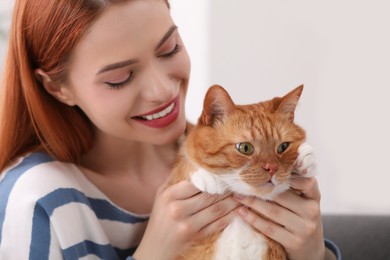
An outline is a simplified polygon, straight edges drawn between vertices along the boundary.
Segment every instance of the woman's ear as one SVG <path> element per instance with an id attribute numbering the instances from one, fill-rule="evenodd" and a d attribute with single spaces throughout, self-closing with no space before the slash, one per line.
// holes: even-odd
<path id="1" fill-rule="evenodd" d="M 46 72 L 41 69 L 37 69 L 33 72 L 35 73 L 35 77 L 40 81 L 47 92 L 61 102 L 67 105 L 72 106 L 76 105 L 74 101 L 74 97 L 72 92 L 70 88 L 62 84 L 58 84 L 52 81 L 50 77 Z"/>

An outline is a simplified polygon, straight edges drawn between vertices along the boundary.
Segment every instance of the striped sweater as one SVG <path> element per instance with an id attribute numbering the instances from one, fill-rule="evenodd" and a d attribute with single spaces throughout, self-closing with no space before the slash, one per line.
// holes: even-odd
<path id="1" fill-rule="evenodd" d="M 125 211 L 114 204 L 95 186 L 88 180 L 74 164 L 60 162 L 55 160 L 43 153 L 33 153 L 25 157 L 19 159 L 17 163 L 4 171 L 0 176 L 0 259 L 40 259 L 125 259 L 131 255 L 140 241 L 146 227 L 148 217 L 138 215 Z"/>

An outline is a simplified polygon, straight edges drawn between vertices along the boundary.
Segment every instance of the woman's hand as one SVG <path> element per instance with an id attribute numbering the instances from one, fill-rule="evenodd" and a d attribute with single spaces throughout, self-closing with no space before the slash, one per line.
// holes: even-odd
<path id="1" fill-rule="evenodd" d="M 164 185 L 158 190 L 148 225 L 142 240 L 134 256 L 137 260 L 162 259 L 173 259 L 188 248 L 196 239 L 199 239 L 221 230 L 229 224 L 235 210 L 240 204 L 230 196 L 212 195 L 202 193 L 192 185 L 190 181 L 186 180 L 170 186 Z"/>
<path id="2" fill-rule="evenodd" d="M 299 195 L 292 191 L 285 192 L 275 197 L 273 202 L 267 201 L 252 197 L 236 197 L 245 206 L 239 208 L 238 211 L 242 218 L 262 233 L 281 244 L 285 249 L 290 260 L 299 259 L 308 259 L 312 260 L 319 259 L 324 259 L 325 252 L 322 223 L 320 211 L 320 194 L 316 179 L 314 178 L 298 178 L 291 181 L 292 187 L 303 192 Z M 260 216 L 260 214 L 268 218 L 268 220 Z"/>
<path id="3" fill-rule="evenodd" d="M 299 259 L 324 259 L 325 251 L 322 222 L 320 210 L 320 193 L 316 179 L 313 177 L 316 173 L 316 161 L 311 146 L 304 142 L 299 148 L 299 155 L 297 159 L 291 180 L 290 185 L 293 189 L 278 195 L 271 202 L 252 197 L 235 197 L 247 207 L 240 207 L 238 211 L 241 217 L 262 233 L 281 244 L 285 249 L 290 260 Z M 263 214 L 266 218 L 260 216 Z"/>

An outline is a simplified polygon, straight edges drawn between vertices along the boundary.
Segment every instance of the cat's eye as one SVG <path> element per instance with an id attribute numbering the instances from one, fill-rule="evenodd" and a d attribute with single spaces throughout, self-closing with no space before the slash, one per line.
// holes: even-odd
<path id="1" fill-rule="evenodd" d="M 249 155 L 253 153 L 254 149 L 253 145 L 247 142 L 242 142 L 244 143 L 237 143 L 236 145 L 236 149 L 241 153 L 245 155 Z"/>
<path id="2" fill-rule="evenodd" d="M 280 144 L 277 149 L 277 153 L 280 154 L 281 154 L 289 147 L 289 143 L 287 142 L 283 142 L 285 143 Z"/>

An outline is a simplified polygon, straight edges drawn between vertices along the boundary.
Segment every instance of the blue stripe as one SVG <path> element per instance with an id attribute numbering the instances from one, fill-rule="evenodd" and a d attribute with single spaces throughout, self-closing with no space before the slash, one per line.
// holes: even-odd
<path id="1" fill-rule="evenodd" d="M 9 199 L 9 196 L 16 182 L 23 174 L 25 172 L 31 168 L 39 164 L 51 161 L 53 160 L 51 157 L 44 153 L 34 153 L 26 157 L 25 157 L 21 163 L 14 168 L 13 168 L 8 171 L 3 179 L 0 183 L 0 244 L 2 240 L 2 231 L 5 218 L 7 204 Z"/>
<path id="2" fill-rule="evenodd" d="M 41 258 L 49 255 L 50 239 L 50 222 L 49 217 L 51 216 L 55 209 L 62 206 L 73 202 L 87 205 L 94 211 L 99 219 L 106 219 L 114 221 L 119 221 L 125 223 L 129 223 L 133 224 L 146 221 L 148 218 L 139 218 L 131 215 L 119 209 L 107 201 L 100 199 L 88 198 L 81 192 L 72 188 L 60 188 L 48 194 L 37 201 L 34 211 L 32 231 L 32 236 L 30 248 L 31 249 L 30 254 L 31 259 L 34 259 L 33 255 L 36 250 L 39 249 L 38 254 Z M 96 248 L 99 250 L 97 251 L 86 251 L 88 254 L 93 252 L 98 255 L 102 254 L 101 247 L 98 247 L 93 244 L 89 250 Z M 79 246 L 84 247 L 83 243 L 79 245 L 74 245 L 78 248 Z M 108 255 L 112 253 L 107 251 Z M 69 252 L 73 252 L 69 248 Z M 75 249 L 77 251 L 82 249 Z"/>
<path id="3" fill-rule="evenodd" d="M 116 252 L 120 259 L 126 259 L 130 256 L 134 254 L 134 253 L 137 248 L 138 247 L 133 247 L 135 248 L 126 249 L 128 250 L 122 249 L 114 248 Z"/>
<path id="4" fill-rule="evenodd" d="M 143 222 L 147 220 L 147 218 L 144 218 L 133 216 L 111 204 L 108 200 L 92 198 L 87 197 L 81 192 L 73 188 L 59 188 L 43 197 L 37 201 L 37 204 L 42 205 L 49 216 L 50 216 L 56 208 L 73 202 L 81 203 L 86 205 L 90 207 L 95 213 L 98 218 L 104 220 L 118 221 L 120 222 L 133 224 Z"/>
<path id="5" fill-rule="evenodd" d="M 75 260 L 73 259 L 78 259 L 87 255 L 92 254 L 97 256 L 101 259 L 105 259 L 114 260 L 119 259 L 118 256 L 115 251 L 111 245 L 103 245 L 97 244 L 91 241 L 84 241 L 80 243 L 63 250 L 62 252 L 63 252 L 64 259 Z"/>
<path id="6" fill-rule="evenodd" d="M 93 210 L 99 219 L 102 219 L 134 224 L 147 221 L 149 217 L 137 217 L 133 215 L 131 215 L 111 204 L 110 202 L 106 200 L 89 198 L 89 201 Z"/>
<path id="7" fill-rule="evenodd" d="M 45 211 L 42 207 L 36 205 L 34 209 L 33 218 L 33 227 L 31 240 L 30 249 L 29 260 L 44 260 L 49 259 L 50 245 L 51 236 L 50 233 L 50 222 L 49 217 Z"/>
<path id="8" fill-rule="evenodd" d="M 337 260 L 341 260 L 342 258 L 342 256 L 340 250 L 334 242 L 328 239 L 325 239 L 325 247 L 329 249 L 333 252 L 336 257 Z"/>

